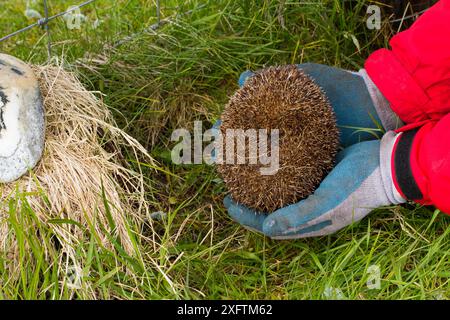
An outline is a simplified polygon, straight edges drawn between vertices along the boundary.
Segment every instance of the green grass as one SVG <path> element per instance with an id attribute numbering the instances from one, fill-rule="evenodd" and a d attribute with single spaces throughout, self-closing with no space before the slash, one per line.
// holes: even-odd
<path id="1" fill-rule="evenodd" d="M 208 126 L 218 118 L 228 96 L 237 88 L 236 79 L 242 71 L 273 64 L 315 62 L 351 69 L 361 68 L 365 59 L 374 49 L 385 46 L 392 33 L 387 23 L 378 31 L 365 28 L 364 14 L 369 1 L 233 1 L 229 0 L 205 1 L 162 0 L 162 19 L 205 5 L 189 14 L 180 16 L 154 32 L 138 33 L 156 22 L 155 4 L 151 1 L 119 0 L 113 6 L 110 1 L 100 0 L 81 11 L 88 17 L 80 30 L 69 30 L 62 19 L 51 23 L 54 55 L 65 58 L 68 67 L 78 71 L 87 87 L 104 92 L 119 124 L 146 146 L 166 172 L 146 172 L 151 210 L 167 213 L 166 217 L 139 230 L 145 237 L 135 239 L 136 253 L 132 256 L 126 256 L 118 244 L 113 249 L 103 247 L 91 229 L 85 230 L 89 243 L 81 243 L 74 249 L 78 261 L 69 261 L 59 247 L 50 225 L 61 221 L 40 222 L 31 210 L 23 205 L 19 213 L 13 200 L 6 207 L 3 223 L 11 227 L 11 243 L 17 243 L 18 255 L 11 257 L 5 251 L 0 253 L 0 299 L 112 298 L 131 299 L 185 298 L 194 299 L 318 299 L 343 297 L 349 299 L 437 299 L 450 297 L 449 217 L 431 208 L 412 205 L 377 209 L 364 220 L 328 237 L 290 241 L 274 241 L 241 228 L 228 217 L 222 204 L 225 188 L 212 167 L 205 165 L 177 166 L 170 163 L 171 132 L 182 126 L 192 130 L 194 120 L 201 120 Z M 44 63 L 47 58 L 43 30 L 35 29 L 0 44 L 1 51 L 34 63 Z M 0 35 L 5 34 L 34 21 L 23 17 L 27 1 L 2 1 Z M 380 289 L 367 289 L 368 268 L 374 265 L 380 269 L 381 285 Z M 53 13 L 65 9 L 76 1 L 49 1 Z M 138 36 L 114 49 L 110 45 L 136 31 Z M 74 265 L 82 271 L 82 280 L 71 286 Z M 150 239 L 154 239 L 162 246 L 156 250 Z M 102 21 L 96 29 L 92 26 L 96 19 Z M 32 7 L 42 11 L 38 0 Z M 138 228 L 130 223 L 130 230 Z"/>

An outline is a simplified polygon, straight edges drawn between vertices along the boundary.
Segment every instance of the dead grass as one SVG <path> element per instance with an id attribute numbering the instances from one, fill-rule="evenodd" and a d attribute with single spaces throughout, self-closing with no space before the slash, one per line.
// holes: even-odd
<path id="1" fill-rule="evenodd" d="M 2 219 L 7 218 L 8 212 L 7 207 L 11 200 L 16 201 L 18 206 L 29 205 L 42 223 L 56 219 L 68 222 L 67 224 L 51 224 L 65 253 L 70 253 L 74 244 L 84 240 L 83 230 L 93 229 L 105 246 L 111 246 L 115 238 L 129 254 L 133 251 L 133 245 L 126 221 L 131 219 L 138 223 L 146 216 L 147 205 L 144 196 L 144 181 L 141 172 L 130 170 L 121 152 L 122 148 L 128 148 L 135 157 L 134 162 L 139 163 L 142 158 L 148 163 L 155 163 L 147 151 L 134 139 L 116 127 L 109 111 L 98 93 L 87 91 L 78 80 L 75 74 L 65 71 L 61 65 L 32 66 L 39 82 L 43 97 L 46 116 L 46 138 L 44 155 L 35 170 L 17 181 L 4 186 L 1 195 L 1 200 L 6 210 L 2 210 Z M 10 244 L 8 224 L 2 222 L 0 232 L 0 244 L 4 250 L 10 251 L 6 244 Z M 26 193 L 26 199 L 16 199 L 14 196 Z"/>

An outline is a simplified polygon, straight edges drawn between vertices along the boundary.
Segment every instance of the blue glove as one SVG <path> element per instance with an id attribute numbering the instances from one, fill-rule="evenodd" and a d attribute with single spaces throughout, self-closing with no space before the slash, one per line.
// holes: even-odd
<path id="1" fill-rule="evenodd" d="M 382 206 L 406 202 L 394 188 L 391 173 L 391 154 L 397 135 L 391 131 L 383 137 L 382 141 L 376 140 L 357 143 L 343 150 L 338 156 L 338 163 L 323 181 L 314 194 L 299 202 L 280 209 L 269 215 L 258 213 L 234 202 L 229 196 L 223 200 L 230 216 L 236 221 L 248 228 L 254 230 L 274 239 L 288 239 L 327 235 L 365 217 L 372 209 Z"/>
<path id="2" fill-rule="evenodd" d="M 390 108 L 388 103 L 370 79 L 364 69 L 356 73 L 337 68 L 319 64 L 309 63 L 297 65 L 301 69 L 315 81 L 323 90 L 335 112 L 340 133 L 341 145 L 345 147 L 361 141 L 373 140 L 381 137 L 383 129 L 390 130 L 396 129 L 400 123 L 397 117 Z M 247 78 L 254 74 L 250 71 L 243 72 L 239 79 L 239 85 L 243 86 Z"/>

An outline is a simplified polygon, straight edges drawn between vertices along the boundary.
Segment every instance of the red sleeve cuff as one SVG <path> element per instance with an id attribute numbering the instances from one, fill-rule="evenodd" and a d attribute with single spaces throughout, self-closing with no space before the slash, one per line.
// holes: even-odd
<path id="1" fill-rule="evenodd" d="M 450 147 L 449 143 L 450 125 L 450 115 L 437 122 L 431 121 L 421 127 L 406 131 L 401 134 L 397 140 L 392 152 L 391 165 L 394 185 L 398 192 L 406 199 L 411 200 L 424 205 L 434 205 L 443 212 L 450 214 L 450 199 L 448 195 L 450 194 Z"/>
<path id="2" fill-rule="evenodd" d="M 385 49 L 380 49 L 371 54 L 365 63 L 365 68 L 371 79 L 390 103 L 391 109 L 406 123 L 410 123 L 428 120 L 429 116 L 424 111 L 426 105 L 430 100 L 422 88 L 418 85 L 407 71 L 397 59 L 392 51 Z"/>
<path id="3" fill-rule="evenodd" d="M 404 132 L 399 137 L 394 145 L 391 163 L 393 174 L 392 176 L 395 187 L 404 198 L 410 200 L 419 201 L 423 199 L 423 194 L 416 181 L 413 171 L 411 160 L 413 142 L 419 128 L 410 131 Z"/>

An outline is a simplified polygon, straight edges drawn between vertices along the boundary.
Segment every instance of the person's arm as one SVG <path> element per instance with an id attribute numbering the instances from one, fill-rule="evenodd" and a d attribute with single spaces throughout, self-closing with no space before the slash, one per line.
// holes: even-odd
<path id="1" fill-rule="evenodd" d="M 438 121 L 431 121 L 419 128 L 405 131 L 400 133 L 393 149 L 392 158 L 392 175 L 394 184 L 398 192 L 405 198 L 424 204 L 433 205 L 445 213 L 450 213 L 450 113 Z"/>
<path id="2" fill-rule="evenodd" d="M 381 49 L 372 53 L 366 61 L 365 68 L 369 76 L 389 102 L 392 109 L 405 123 L 419 123 L 423 121 L 440 119 L 450 112 L 450 0 L 441 0 L 418 18 L 416 22 L 407 30 L 396 35 L 390 40 L 391 50 Z"/>
<path id="3" fill-rule="evenodd" d="M 402 129 L 393 150 L 392 163 L 392 174 L 396 190 L 405 198 L 424 204 L 434 205 L 443 212 L 450 213 L 450 64 L 450 0 L 442 0 L 426 12 L 407 30 L 393 37 L 390 42 L 392 50 L 381 49 L 373 53 L 366 61 L 365 68 L 369 76 L 389 102 L 391 107 L 408 126 Z"/>

